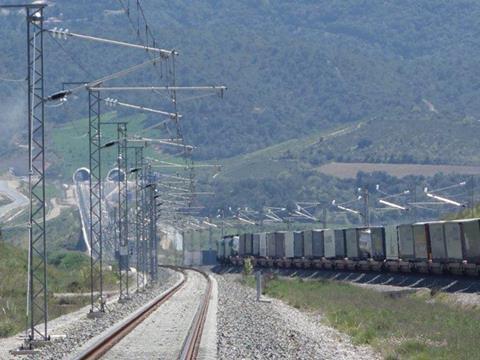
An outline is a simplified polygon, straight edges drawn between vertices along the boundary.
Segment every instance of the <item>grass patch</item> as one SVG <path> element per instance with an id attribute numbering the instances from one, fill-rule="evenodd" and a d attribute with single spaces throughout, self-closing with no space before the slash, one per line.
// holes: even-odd
<path id="1" fill-rule="evenodd" d="M 345 283 L 322 280 L 318 281 L 304 281 L 300 279 L 288 280 L 275 278 L 267 282 L 265 293 L 270 296 L 281 299 L 299 309 L 310 311 L 319 311 L 323 314 L 328 324 L 351 336 L 354 343 L 371 345 L 384 356 L 389 359 L 469 359 L 478 358 L 480 351 L 480 343 L 477 339 L 480 317 L 480 311 L 458 309 L 441 302 L 427 302 L 427 299 L 413 295 L 397 298 L 393 298 L 372 290 L 361 288 Z M 251 286 L 251 282 L 246 283 Z"/>

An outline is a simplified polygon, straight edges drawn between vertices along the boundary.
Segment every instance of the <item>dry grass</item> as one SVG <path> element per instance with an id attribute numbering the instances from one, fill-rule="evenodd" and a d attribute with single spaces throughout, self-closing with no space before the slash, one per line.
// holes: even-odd
<path id="1" fill-rule="evenodd" d="M 387 359 L 469 359 L 478 358 L 480 351 L 480 344 L 477 339 L 480 317 L 480 310 L 464 310 L 450 306 L 439 301 L 432 302 L 427 299 L 411 296 L 393 298 L 369 289 L 359 288 L 348 284 L 329 281 L 309 281 L 272 279 L 267 285 L 265 294 L 284 300 L 294 307 L 310 311 L 320 311 L 325 317 L 330 325 L 350 335 L 356 344 L 370 344 Z"/>

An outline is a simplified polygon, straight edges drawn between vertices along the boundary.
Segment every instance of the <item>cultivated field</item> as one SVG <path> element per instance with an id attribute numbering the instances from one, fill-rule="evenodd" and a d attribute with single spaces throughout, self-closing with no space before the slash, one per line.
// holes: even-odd
<path id="1" fill-rule="evenodd" d="M 474 175 L 480 175 L 480 166 L 445 165 L 402 164 L 368 163 L 341 163 L 333 162 L 328 164 L 323 165 L 318 168 L 322 173 L 333 176 L 345 179 L 350 178 L 355 178 L 358 172 L 362 171 L 367 173 L 376 172 L 384 172 L 392 176 L 401 178 L 409 175 L 413 175 L 430 177 L 438 173 L 449 174 Z"/>

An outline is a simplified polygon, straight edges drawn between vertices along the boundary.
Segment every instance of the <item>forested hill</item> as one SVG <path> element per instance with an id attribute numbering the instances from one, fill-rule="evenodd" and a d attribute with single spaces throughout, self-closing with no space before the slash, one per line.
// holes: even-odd
<path id="1" fill-rule="evenodd" d="M 234 0 L 142 0 L 147 16 L 162 47 L 178 49 L 181 55 L 178 60 L 179 84 L 226 84 L 229 88 L 224 100 L 210 98 L 181 102 L 180 109 L 185 115 L 185 132 L 190 142 L 198 146 L 197 157 L 205 159 L 228 157 L 258 149 L 293 138 L 298 138 L 340 125 L 366 121 L 362 136 L 362 147 L 371 147 L 371 152 L 389 153 L 390 138 L 395 140 L 395 154 L 402 154 L 402 149 L 395 129 L 403 122 L 422 144 L 422 150 L 436 139 L 428 134 L 430 127 L 438 133 L 448 134 L 451 123 L 457 126 L 456 133 L 465 133 L 465 142 L 455 145 L 455 140 L 446 135 L 441 142 L 455 146 L 474 147 L 479 128 L 480 94 L 479 60 L 480 56 L 480 2 L 472 0 L 399 1 L 353 0 Z M 98 46 L 70 40 L 61 43 L 70 55 L 66 55 L 56 42 L 46 39 L 49 85 L 105 75 L 125 63 L 132 64 L 141 60 L 114 48 L 105 49 Z M 72 31 L 134 41 L 135 36 L 117 0 L 86 0 L 80 1 L 60 0 L 51 2 L 46 14 L 59 22 L 48 25 L 68 28 Z M 21 75 L 23 71 L 24 33 L 20 32 L 24 18 L 3 12 L 0 18 L 2 29 L 0 75 Z M 426 156 L 415 158 L 415 142 L 405 141 L 404 150 L 413 153 L 412 161 L 424 161 Z M 11 83 L 0 82 L 0 91 L 12 101 Z M 81 108 L 73 108 L 69 114 L 85 115 L 84 101 Z M 65 117 L 51 112 L 53 121 L 65 121 Z M 432 122 L 415 129 L 416 124 L 427 119 Z M 381 142 L 377 142 L 378 129 L 384 129 Z M 71 61 L 71 55 L 87 72 Z M 427 159 L 434 160 L 436 154 L 431 154 Z M 456 162 L 443 154 L 448 162 Z"/>

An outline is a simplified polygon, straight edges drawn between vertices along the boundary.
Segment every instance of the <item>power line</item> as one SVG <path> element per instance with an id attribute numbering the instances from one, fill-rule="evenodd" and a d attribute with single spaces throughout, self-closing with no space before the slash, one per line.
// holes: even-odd
<path id="1" fill-rule="evenodd" d="M 25 82 L 28 80 L 25 78 L 16 79 L 8 78 L 4 77 L 0 76 L 0 81 L 11 82 Z"/>
<path id="2" fill-rule="evenodd" d="M 149 45 L 149 36 L 152 40 L 153 48 L 157 42 L 152 32 L 147 20 L 145 16 L 144 10 L 139 0 L 134 1 L 136 2 L 137 23 L 135 26 L 133 19 L 131 18 L 130 5 L 130 1 L 128 0 L 126 6 L 123 0 L 118 0 L 125 12 L 129 20 L 130 24 L 136 35 L 138 40 L 144 42 L 144 45 L 147 46 Z M 143 40 L 140 34 L 141 33 L 140 28 L 140 15 L 141 15 L 145 29 L 145 40 Z"/>
<path id="3" fill-rule="evenodd" d="M 93 78 L 97 78 L 94 74 L 85 68 L 76 58 L 76 57 L 71 54 L 70 51 L 65 48 L 62 43 L 55 38 L 52 33 L 49 33 L 51 38 L 60 48 L 70 59 L 70 60 L 74 63 L 86 74 L 90 77 Z"/>

